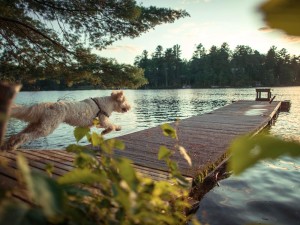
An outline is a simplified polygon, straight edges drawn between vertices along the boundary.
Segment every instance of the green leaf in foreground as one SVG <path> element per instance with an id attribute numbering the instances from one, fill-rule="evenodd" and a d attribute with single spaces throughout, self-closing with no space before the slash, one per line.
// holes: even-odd
<path id="1" fill-rule="evenodd" d="M 236 139 L 230 146 L 230 151 L 231 157 L 229 161 L 229 169 L 233 171 L 234 174 L 239 174 L 259 161 L 265 159 L 275 159 L 283 155 L 288 155 L 294 157 L 300 157 L 300 143 L 292 141 L 285 141 L 274 137 L 262 135 L 258 135 L 251 139 L 247 136 Z"/>
<path id="2" fill-rule="evenodd" d="M 91 136 L 91 142 L 93 146 L 100 146 L 102 144 L 103 140 L 101 136 L 102 135 L 97 134 L 99 133 L 93 132 Z"/>
<path id="3" fill-rule="evenodd" d="M 71 145 L 67 146 L 66 151 L 68 152 L 79 153 L 84 151 L 88 148 L 87 147 L 74 144 L 69 144 Z"/>
<path id="4" fill-rule="evenodd" d="M 104 143 L 101 144 L 101 148 L 104 152 L 108 154 L 112 154 L 115 148 L 116 149 L 123 150 L 125 149 L 125 145 L 122 141 L 115 139 L 108 139 L 102 142 Z"/>
<path id="5" fill-rule="evenodd" d="M 74 136 L 77 142 L 78 142 L 89 133 L 90 129 L 91 128 L 85 127 L 76 127 L 74 130 Z"/>
<path id="6" fill-rule="evenodd" d="M 265 2 L 260 6 L 260 10 L 264 13 L 264 19 L 266 22 L 271 28 L 280 29 L 284 31 L 289 35 L 300 36 L 300 1 L 298 0 L 269 0 Z"/>
<path id="7" fill-rule="evenodd" d="M 33 194 L 35 202 L 39 205 L 42 206 L 43 210 L 45 213 L 45 215 L 50 216 L 50 217 L 59 215 L 62 211 L 63 205 L 63 193 L 61 188 L 54 180 L 49 177 L 47 177 L 42 174 L 36 173 L 32 173 L 32 178 L 34 185 L 33 189 L 31 191 Z"/>
<path id="8" fill-rule="evenodd" d="M 24 220 L 26 217 L 27 212 L 29 211 L 29 207 L 22 203 L 17 204 L 17 203 L 12 201 L 6 200 L 2 200 L 0 206 L 0 224 L 7 224 L 9 223 L 11 225 L 20 225 L 24 224 Z"/>
<path id="9" fill-rule="evenodd" d="M 136 188 L 137 180 L 136 174 L 134 169 L 132 165 L 132 161 L 128 159 L 124 158 L 121 158 L 116 161 L 119 172 L 123 180 L 125 180 L 130 187 L 134 189 Z"/>
<path id="10" fill-rule="evenodd" d="M 105 182 L 105 178 L 103 177 L 98 173 L 97 174 L 93 172 L 89 169 L 75 169 L 71 171 L 58 178 L 57 182 L 63 185 L 82 184 L 92 184 L 98 182 Z"/>
<path id="11" fill-rule="evenodd" d="M 164 160 L 170 157 L 172 154 L 171 149 L 170 151 L 167 147 L 163 146 L 160 146 L 159 152 L 158 155 L 158 160 Z"/>
<path id="12" fill-rule="evenodd" d="M 172 138 L 177 139 L 177 134 L 175 129 L 169 124 L 165 124 L 161 125 L 161 127 L 162 131 L 163 129 L 163 134 L 166 136 L 170 136 Z"/>
<path id="13" fill-rule="evenodd" d="M 52 179 L 42 174 L 31 172 L 26 159 L 22 155 L 18 154 L 17 159 L 17 163 L 28 189 L 29 194 L 34 202 L 38 205 L 41 206 L 45 214 L 46 215 L 51 217 L 57 215 L 61 212 L 63 204 L 63 195 L 62 191 L 56 182 Z"/>

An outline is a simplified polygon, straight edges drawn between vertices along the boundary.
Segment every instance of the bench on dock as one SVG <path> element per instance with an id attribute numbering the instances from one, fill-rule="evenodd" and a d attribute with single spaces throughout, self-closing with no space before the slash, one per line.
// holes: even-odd
<path id="1" fill-rule="evenodd" d="M 256 88 L 256 101 L 270 101 L 271 99 L 271 89 L 269 88 Z M 262 94 L 265 93 L 268 95 L 266 97 L 262 97 Z"/>

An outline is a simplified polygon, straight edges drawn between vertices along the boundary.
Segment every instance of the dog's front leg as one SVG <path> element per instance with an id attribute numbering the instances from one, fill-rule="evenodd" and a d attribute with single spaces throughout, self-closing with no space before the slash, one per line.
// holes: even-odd
<path id="1" fill-rule="evenodd" d="M 103 135 L 109 133 L 112 131 L 120 131 L 121 129 L 121 127 L 117 125 L 112 124 L 109 119 L 105 116 L 100 116 L 100 126 L 106 129 L 100 133 Z"/>
<path id="2" fill-rule="evenodd" d="M 112 124 L 108 125 L 110 126 L 104 127 L 106 129 L 102 131 L 101 134 L 103 135 L 111 132 L 112 131 L 120 131 L 121 129 L 121 127 L 117 125 Z"/>

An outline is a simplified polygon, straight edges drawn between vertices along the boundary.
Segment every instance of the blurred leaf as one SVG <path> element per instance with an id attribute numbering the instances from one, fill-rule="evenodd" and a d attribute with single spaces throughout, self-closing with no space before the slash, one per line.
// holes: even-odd
<path id="1" fill-rule="evenodd" d="M 125 148 L 125 146 L 123 142 L 119 140 L 115 139 L 107 139 L 109 140 L 105 140 L 101 146 L 101 149 L 105 152 L 109 154 L 112 154 L 114 149 L 124 150 Z"/>
<path id="2" fill-rule="evenodd" d="M 91 135 L 92 134 L 88 133 L 87 132 L 86 137 L 89 143 L 90 142 L 91 143 L 92 142 Z"/>
<path id="3" fill-rule="evenodd" d="M 31 176 L 30 169 L 28 165 L 28 163 L 26 159 L 22 154 L 18 153 L 17 156 L 17 164 L 19 169 L 23 176 L 22 177 L 28 188 L 30 191 L 33 187 L 33 185 Z"/>
<path id="4" fill-rule="evenodd" d="M 81 153 L 79 153 L 75 156 L 74 163 L 75 166 L 81 168 L 89 168 L 95 163 L 95 159 L 92 154 L 91 156 L 89 153 L 79 152 Z"/>
<path id="5" fill-rule="evenodd" d="M 169 161 L 168 163 L 168 167 L 170 168 L 172 174 L 174 174 L 178 172 L 178 164 L 177 163 L 173 161 Z"/>
<path id="6" fill-rule="evenodd" d="M 126 215 L 126 213 L 124 209 L 123 208 L 119 208 L 117 212 L 116 213 L 116 219 L 119 221 L 124 221 L 124 219 Z"/>
<path id="7" fill-rule="evenodd" d="M 158 160 L 164 160 L 169 158 L 172 154 L 171 150 L 170 150 L 165 146 L 160 146 L 158 156 Z"/>
<path id="8" fill-rule="evenodd" d="M 98 117 L 97 117 L 92 120 L 94 121 L 92 121 L 94 126 L 99 126 L 100 125 L 100 121 Z"/>
<path id="9" fill-rule="evenodd" d="M 180 153 L 188 163 L 190 167 L 191 165 L 192 167 L 192 162 L 190 157 L 187 153 L 184 147 L 180 146 L 178 148 Z"/>
<path id="10" fill-rule="evenodd" d="M 35 224 L 42 225 L 46 225 L 50 224 L 48 223 L 46 218 L 41 208 L 30 208 L 26 216 L 26 219 L 29 221 L 27 222 L 24 220 L 22 224 L 23 225 L 28 225 Z"/>
<path id="11" fill-rule="evenodd" d="M 31 172 L 26 159 L 21 154 L 17 154 L 17 163 L 20 170 L 22 174 L 28 190 L 29 194 L 34 202 L 42 207 L 43 210 L 46 215 L 51 217 L 56 215 L 61 212 L 62 208 L 63 200 L 63 196 L 62 191 L 56 182 L 50 178 L 42 174 L 35 173 L 31 173 Z"/>
<path id="12" fill-rule="evenodd" d="M 99 174 L 97 174 L 93 172 L 89 169 L 75 169 L 65 174 L 57 179 L 58 183 L 63 185 L 80 184 L 93 184 L 97 182 L 106 182 L 106 179 Z"/>
<path id="13" fill-rule="evenodd" d="M 0 208 L 0 224 L 6 225 L 22 225 L 24 222 L 25 217 L 29 209 L 25 204 L 21 203 L 14 202 L 10 200 L 6 199 L 6 200 L 1 201 Z"/>
<path id="14" fill-rule="evenodd" d="M 47 163 L 45 166 L 45 170 L 49 176 L 53 176 L 52 175 L 54 168 L 53 164 Z"/>
<path id="15" fill-rule="evenodd" d="M 33 183 L 34 185 L 32 190 L 29 190 L 32 194 L 34 200 L 38 205 L 42 206 L 44 212 L 46 216 L 52 217 L 56 216 L 62 212 L 63 204 L 63 193 L 61 187 L 52 179 L 41 174 L 36 173 L 32 173 L 32 177 Z"/>
<path id="16" fill-rule="evenodd" d="M 125 144 L 121 141 L 117 139 L 112 139 L 116 142 L 114 142 L 114 146 L 116 149 L 123 150 L 125 149 Z"/>
<path id="17" fill-rule="evenodd" d="M 163 129 L 163 134 L 166 136 L 170 136 L 172 138 L 177 139 L 177 134 L 175 129 L 169 124 L 165 124 L 161 125 L 161 127 L 162 131 Z"/>
<path id="18" fill-rule="evenodd" d="M 91 136 L 91 142 L 93 146 L 100 146 L 102 144 L 103 140 L 102 135 L 101 137 L 98 133 L 94 132 L 93 132 Z"/>
<path id="19" fill-rule="evenodd" d="M 113 183 L 112 185 L 112 189 L 114 196 L 115 200 L 116 200 L 128 211 L 129 211 L 131 204 L 129 196 L 129 193 L 118 185 L 119 184 Z"/>
<path id="20" fill-rule="evenodd" d="M 63 188 L 66 193 L 70 196 L 74 196 L 81 197 L 91 196 L 93 194 L 90 191 L 86 190 L 79 186 L 80 187 L 69 185 L 71 186 L 64 186 Z"/>
<path id="21" fill-rule="evenodd" d="M 119 168 L 119 172 L 122 178 L 123 179 L 124 179 L 131 188 L 135 190 L 136 189 L 137 181 L 136 173 L 134 168 L 133 168 L 131 160 L 124 158 L 120 159 L 119 159 L 115 162 L 117 162 L 117 167 Z"/>
<path id="22" fill-rule="evenodd" d="M 79 153 L 87 149 L 85 146 L 82 146 L 74 144 L 69 144 L 71 145 L 67 146 L 66 151 L 68 152 Z"/>
<path id="23" fill-rule="evenodd" d="M 86 127 L 76 127 L 74 130 L 74 136 L 77 142 L 79 142 L 82 138 L 86 136 L 87 132 L 88 134 L 90 130 L 90 128 Z"/>
<path id="24" fill-rule="evenodd" d="M 175 173 L 174 175 L 173 173 L 173 176 L 179 184 L 180 185 L 183 187 L 188 188 L 192 187 L 191 186 L 191 185 L 187 179 L 179 173 Z"/>
<path id="25" fill-rule="evenodd" d="M 263 12 L 264 16 L 264 20 L 266 21 L 267 25 L 271 27 L 271 28 L 280 29 L 284 31 L 289 35 L 300 36 L 300 1 L 298 0 L 268 0 L 260 6 L 260 10 Z"/>
<path id="26" fill-rule="evenodd" d="M 229 167 L 235 174 L 239 174 L 248 168 L 252 166 L 260 160 L 267 159 L 275 159 L 283 155 L 289 155 L 293 157 L 300 157 L 300 143 L 295 142 L 291 141 L 286 141 L 273 137 L 262 135 L 258 135 L 253 138 L 249 139 L 249 136 L 238 138 L 232 143 L 230 147 L 230 152 L 231 156 L 229 162 Z"/>

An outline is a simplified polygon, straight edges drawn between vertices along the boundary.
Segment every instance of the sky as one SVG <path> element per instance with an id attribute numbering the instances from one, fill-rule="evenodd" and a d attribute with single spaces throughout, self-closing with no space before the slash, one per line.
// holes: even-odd
<path id="1" fill-rule="evenodd" d="M 263 54 L 267 53 L 271 46 L 276 46 L 279 50 L 283 48 L 287 49 L 288 53 L 292 55 L 300 55 L 300 38 L 288 36 L 281 31 L 268 28 L 266 24 L 263 20 L 263 16 L 258 10 L 258 6 L 264 2 L 264 0 L 139 0 L 143 6 L 148 6 L 153 5 L 159 7 L 165 7 L 175 9 L 185 9 L 190 15 L 190 17 L 182 18 L 170 24 L 162 24 L 134 39 L 126 38 L 116 42 L 112 45 L 101 51 L 95 51 L 101 56 L 110 58 L 114 58 L 120 63 L 133 64 L 135 57 L 142 54 L 143 50 L 147 50 L 150 54 L 154 52 L 156 47 L 160 44 L 164 49 L 170 48 L 177 44 L 181 46 L 182 58 L 189 60 L 196 49 L 196 46 L 201 43 L 208 51 L 213 44 L 220 48 L 222 43 L 227 42 L 231 50 L 234 50 L 237 45 L 247 45 Z"/>

